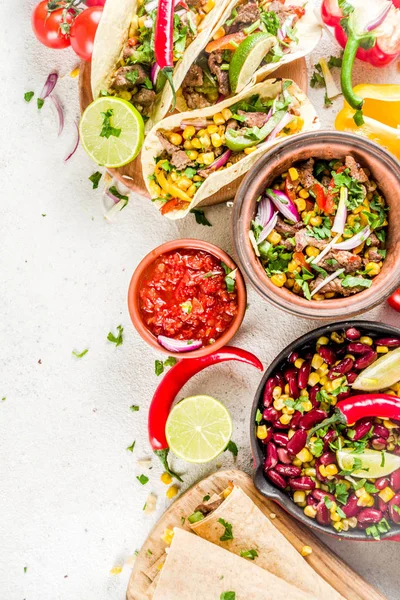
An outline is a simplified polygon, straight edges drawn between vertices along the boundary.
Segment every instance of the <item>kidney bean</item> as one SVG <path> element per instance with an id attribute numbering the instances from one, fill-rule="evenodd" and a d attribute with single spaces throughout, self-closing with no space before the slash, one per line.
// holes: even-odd
<path id="1" fill-rule="evenodd" d="M 316 511 L 317 511 L 316 515 L 316 519 L 318 523 L 325 526 L 330 524 L 330 515 L 329 511 L 324 502 L 325 501 L 321 501 L 317 506 Z"/>
<path id="2" fill-rule="evenodd" d="M 294 351 L 295 352 L 291 352 L 287 360 L 292 364 L 296 363 L 295 362 L 299 357 L 299 353 Z"/>
<path id="3" fill-rule="evenodd" d="M 286 449 L 287 449 L 289 455 L 293 457 L 301 451 L 304 447 L 306 443 L 307 439 L 307 434 L 305 430 L 299 428 L 291 438 L 288 442 Z"/>
<path id="4" fill-rule="evenodd" d="M 362 342 L 353 342 L 355 343 L 350 343 L 347 345 L 347 349 L 349 353 L 354 354 L 363 354 L 368 353 L 371 351 L 371 347 L 369 345 L 361 343 Z"/>
<path id="5" fill-rule="evenodd" d="M 309 412 L 304 415 L 300 421 L 299 426 L 303 429 L 307 429 L 311 428 L 321 422 L 329 416 L 327 412 L 317 408 L 315 408 Z"/>
<path id="6" fill-rule="evenodd" d="M 347 383 L 351 385 L 356 379 L 358 375 L 354 372 L 350 372 L 346 374 L 347 382 Z"/>
<path id="7" fill-rule="evenodd" d="M 384 438 L 374 438 L 376 439 L 372 439 L 371 446 L 376 450 L 383 450 L 386 448 L 387 442 Z"/>
<path id="8" fill-rule="evenodd" d="M 350 390 L 346 392 L 342 392 L 336 396 L 338 402 L 347 398 L 351 396 L 351 392 Z"/>
<path id="9" fill-rule="evenodd" d="M 318 505 L 319 501 L 314 498 L 313 497 L 310 493 L 308 496 L 307 494 L 306 501 L 307 505 L 311 505 L 312 506 L 316 509 L 317 505 Z"/>
<path id="10" fill-rule="evenodd" d="M 288 442 L 288 435 L 284 433 L 280 432 L 275 432 L 273 435 L 273 441 L 280 446 L 286 447 L 286 446 Z"/>
<path id="11" fill-rule="evenodd" d="M 396 455 L 400 456 L 400 446 L 396 446 L 393 452 Z"/>
<path id="12" fill-rule="evenodd" d="M 331 366 L 336 362 L 336 354 L 334 350 L 328 346 L 319 346 L 318 352 L 319 354 L 328 365 Z"/>
<path id="13" fill-rule="evenodd" d="M 289 430 L 291 426 L 291 422 L 288 424 L 284 424 L 277 420 L 273 425 L 274 429 L 285 430 Z"/>
<path id="14" fill-rule="evenodd" d="M 389 431 L 384 426 L 377 424 L 378 425 L 374 425 L 373 434 L 374 437 L 380 437 L 386 439 L 389 437 Z"/>
<path id="15" fill-rule="evenodd" d="M 391 518 L 394 523 L 399 524 L 400 522 L 400 514 L 395 510 L 395 506 L 400 508 L 400 493 L 397 493 L 392 499 L 389 503 L 389 513 Z"/>
<path id="16" fill-rule="evenodd" d="M 361 370 L 366 368 L 374 362 L 377 358 L 377 354 L 374 350 L 370 350 L 369 353 L 365 353 L 354 362 L 354 368 L 358 370 Z"/>
<path id="17" fill-rule="evenodd" d="M 322 464 L 318 458 L 315 463 L 316 475 L 316 476 L 320 481 L 325 482 L 328 480 L 327 477 L 321 474 L 320 469 L 321 464 Z"/>
<path id="18" fill-rule="evenodd" d="M 273 431 L 272 427 L 271 427 L 267 429 L 267 435 L 265 439 L 260 440 L 262 444 L 267 445 L 272 439 L 273 435 Z"/>
<path id="19" fill-rule="evenodd" d="M 291 398 L 296 399 L 298 398 L 300 394 L 298 385 L 297 380 L 298 379 L 292 378 L 291 378 L 288 383 L 289 387 L 289 392 Z"/>
<path id="20" fill-rule="evenodd" d="M 388 486 L 389 484 L 389 479 L 385 477 L 382 477 L 375 480 L 374 485 L 378 490 L 382 490 Z"/>
<path id="21" fill-rule="evenodd" d="M 292 490 L 313 490 L 315 487 L 315 483 L 310 477 L 306 476 L 302 476 L 302 477 L 291 478 L 288 482 Z"/>
<path id="22" fill-rule="evenodd" d="M 296 465 L 280 464 L 278 463 L 275 468 L 275 471 L 282 475 L 286 477 L 299 477 L 301 474 L 301 470 L 300 468 L 295 466 Z M 290 485 L 290 481 L 289 479 L 289 483 Z"/>
<path id="23" fill-rule="evenodd" d="M 400 489 L 400 469 L 395 470 L 390 476 L 390 485 L 392 489 L 397 493 Z"/>
<path id="24" fill-rule="evenodd" d="M 274 443 L 273 442 L 269 442 L 266 447 L 266 457 L 264 463 L 264 471 L 266 471 L 270 469 L 272 469 L 276 466 L 278 462 L 278 458 L 277 449 Z"/>
<path id="25" fill-rule="evenodd" d="M 297 379 L 298 371 L 298 369 L 297 368 L 293 366 L 289 366 L 284 370 L 283 375 L 286 381 L 289 382 L 289 380 L 295 378 Z"/>
<path id="26" fill-rule="evenodd" d="M 321 464 L 325 466 L 333 463 L 336 464 L 336 454 L 332 452 L 326 452 L 320 456 L 319 459 L 320 464 Z"/>
<path id="27" fill-rule="evenodd" d="M 281 387 L 282 391 L 284 390 L 285 385 L 285 381 L 282 374 L 279 372 L 275 374 L 276 379 L 277 383 L 278 386 Z"/>
<path id="28" fill-rule="evenodd" d="M 274 376 L 268 379 L 265 386 L 264 390 L 263 403 L 265 407 L 268 407 L 272 405 L 274 399 L 273 398 L 273 390 L 277 385 L 277 378 Z"/>
<path id="29" fill-rule="evenodd" d="M 277 452 L 279 461 L 284 464 L 291 464 L 291 459 L 286 449 L 282 448 L 278 448 Z"/>
<path id="30" fill-rule="evenodd" d="M 367 418 L 363 419 L 360 419 L 355 427 L 354 432 L 354 436 L 352 439 L 355 441 L 357 441 L 364 437 L 364 436 L 368 434 L 372 427 L 372 420 Z"/>
<path id="31" fill-rule="evenodd" d="M 353 493 L 349 497 L 346 504 L 342 507 L 342 509 L 348 519 L 355 516 L 359 513 L 361 509 L 357 504 L 358 500 L 357 496 Z"/>
<path id="32" fill-rule="evenodd" d="M 389 338 L 380 338 L 375 341 L 376 346 L 377 345 L 381 345 L 386 346 L 391 348 L 395 348 L 400 346 L 400 339 L 398 338 L 393 338 L 387 337 Z"/>
<path id="33" fill-rule="evenodd" d="M 357 518 L 358 522 L 362 524 L 368 523 L 369 524 L 373 524 L 378 523 L 383 517 L 382 513 L 380 510 L 373 508 L 364 508 L 358 513 Z"/>
<path id="34" fill-rule="evenodd" d="M 281 412 L 276 410 L 274 407 L 270 406 L 263 411 L 263 419 L 269 422 L 273 423 L 280 417 L 282 413 Z"/>
<path id="35" fill-rule="evenodd" d="M 378 507 L 380 511 L 384 514 L 386 513 L 388 509 L 388 505 L 379 497 L 378 498 Z"/>
<path id="36" fill-rule="evenodd" d="M 296 411 L 292 417 L 291 421 L 290 422 L 290 428 L 293 429 L 297 429 L 299 426 L 300 421 L 302 417 L 302 415 L 300 411 Z"/>
<path id="37" fill-rule="evenodd" d="M 328 373 L 328 379 L 333 380 L 350 372 L 353 367 L 354 361 L 353 359 L 348 357 L 349 358 L 344 358 L 341 362 L 336 365 L 332 367 Z"/>
<path id="38" fill-rule="evenodd" d="M 361 334 L 358 329 L 354 328 L 356 327 L 352 327 L 348 329 L 347 329 L 345 333 L 347 339 L 352 341 L 356 340 L 360 338 Z"/>
<path id="39" fill-rule="evenodd" d="M 275 470 L 271 469 L 266 472 L 266 476 L 279 488 L 284 489 L 286 488 L 287 483 L 283 476 L 278 473 Z"/>
<path id="40" fill-rule="evenodd" d="M 320 489 L 314 489 L 312 493 L 312 495 L 316 500 L 320 501 L 324 501 L 325 497 L 332 501 L 336 502 L 334 495 L 330 493 Z"/>
<path id="41" fill-rule="evenodd" d="M 297 381 L 299 389 L 306 389 L 308 384 L 308 379 L 310 374 L 311 366 L 310 362 L 306 361 L 302 364 L 302 365 L 299 371 Z"/>
<path id="42" fill-rule="evenodd" d="M 328 431 L 326 435 L 323 437 L 324 445 L 324 449 L 325 453 L 330 447 L 329 444 L 335 440 L 338 436 L 338 434 L 336 430 L 332 429 L 333 430 Z"/>
<path id="43" fill-rule="evenodd" d="M 317 385 L 312 386 L 309 391 L 309 399 L 313 406 L 313 408 L 316 408 L 318 405 L 319 404 L 317 400 L 317 394 L 319 391 L 321 387 L 319 384 L 315 384 Z"/>

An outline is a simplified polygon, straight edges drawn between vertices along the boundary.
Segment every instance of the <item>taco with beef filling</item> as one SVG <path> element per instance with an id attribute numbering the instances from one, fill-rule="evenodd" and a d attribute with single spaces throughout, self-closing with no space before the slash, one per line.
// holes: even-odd
<path id="1" fill-rule="evenodd" d="M 173 97 L 171 89 L 164 75 L 155 62 L 154 41 L 158 0 L 107 0 L 95 37 L 91 68 L 91 86 L 94 100 L 102 95 L 112 95 L 120 97 L 131 102 L 144 118 L 147 129 L 163 117 L 170 107 Z M 176 90 L 180 87 L 185 75 L 193 61 L 209 40 L 214 26 L 230 0 L 175 0 L 173 43 L 174 66 L 173 81 Z"/>
<path id="2" fill-rule="evenodd" d="M 182 218 L 198 204 L 249 170 L 262 153 L 288 136 L 319 128 L 319 121 L 316 112 L 307 97 L 293 81 L 284 79 L 275 79 L 262 82 L 234 97 L 205 109 L 175 114 L 161 121 L 147 134 L 142 151 L 142 164 L 144 180 L 153 201 L 162 214 L 172 219 Z"/>

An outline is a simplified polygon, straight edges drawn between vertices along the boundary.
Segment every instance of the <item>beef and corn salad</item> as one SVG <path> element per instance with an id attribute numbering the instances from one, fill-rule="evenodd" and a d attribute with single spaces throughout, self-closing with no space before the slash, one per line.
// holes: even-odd
<path id="1" fill-rule="evenodd" d="M 290 50 L 291 44 L 296 43 L 296 23 L 306 13 L 303 6 L 292 6 L 288 3 L 250 0 L 242 0 L 236 4 L 228 18 L 215 32 L 213 38 L 199 57 L 190 68 L 182 84 L 181 90 L 189 109 L 203 108 L 214 104 L 222 97 L 227 97 L 240 91 L 249 82 L 243 80 L 243 75 L 249 79 L 258 68 L 266 64 L 278 62 Z M 254 72 L 247 72 L 245 62 L 253 52 L 264 56 L 257 65 L 253 60 Z"/>
<path id="2" fill-rule="evenodd" d="M 112 80 L 110 93 L 129 101 L 136 107 L 145 119 L 151 114 L 157 95 L 165 87 L 166 79 L 162 71 L 157 67 L 154 50 L 156 19 L 158 2 L 153 0 L 145 3 L 140 1 L 137 13 L 133 18 L 128 39 L 123 51 L 122 56 Z M 191 0 L 187 1 L 175 2 L 173 45 L 173 53 L 174 65 L 182 58 L 186 49 L 196 37 L 199 28 L 205 17 L 215 6 L 215 0 Z"/>
<path id="3" fill-rule="evenodd" d="M 279 135 L 291 135 L 302 129 L 304 121 L 300 115 L 300 102 L 290 91 L 291 80 L 284 80 L 281 86 L 281 93 L 271 98 L 263 98 L 258 94 L 246 98 L 216 113 L 212 117 L 181 120 L 180 127 L 173 130 L 157 130 L 157 136 L 164 150 L 156 159 L 155 173 L 150 178 L 152 194 L 161 206 L 161 214 L 188 207 L 198 189 L 206 179 L 217 172 L 222 172 L 258 149 L 259 145 L 273 140 Z"/>
<path id="4" fill-rule="evenodd" d="M 297 352 L 292 352 L 267 381 L 256 417 L 256 435 L 265 456 L 264 469 L 266 478 L 280 489 L 285 490 L 306 516 L 339 532 L 355 528 L 366 530 L 367 535 L 378 538 L 400 522 L 400 337 L 382 337 L 352 327 L 320 337 Z"/>
<path id="5" fill-rule="evenodd" d="M 295 164 L 276 179 L 266 191 L 266 196 L 259 199 L 258 209 L 249 234 L 254 250 L 272 283 L 278 287 L 283 287 L 309 300 L 322 300 L 351 295 L 370 287 L 374 277 L 380 273 L 386 254 L 385 248 L 388 222 L 386 201 L 367 168 L 362 168 L 350 154 L 343 160 L 327 161 L 311 158 L 305 162 Z"/>

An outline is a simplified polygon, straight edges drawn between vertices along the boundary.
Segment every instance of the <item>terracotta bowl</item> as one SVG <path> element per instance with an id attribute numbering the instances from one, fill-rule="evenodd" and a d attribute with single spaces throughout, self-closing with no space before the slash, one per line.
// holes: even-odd
<path id="1" fill-rule="evenodd" d="M 390 295 L 400 285 L 400 164 L 393 155 L 368 139 L 347 133 L 334 131 L 317 131 L 294 136 L 263 155 L 245 177 L 236 195 L 233 214 L 234 243 L 241 267 L 251 284 L 261 296 L 275 305 L 297 316 L 319 319 L 330 319 L 358 315 L 377 305 Z M 293 293 L 286 288 L 278 288 L 271 283 L 253 249 L 248 236 L 249 229 L 256 212 L 256 200 L 278 175 L 286 171 L 293 163 L 313 157 L 327 160 L 344 158 L 348 154 L 352 154 L 357 161 L 370 170 L 373 178 L 377 181 L 389 207 L 387 250 L 387 255 L 380 274 L 374 278 L 371 287 L 350 297 L 331 299 L 321 301 L 307 300 Z"/>
<path id="2" fill-rule="evenodd" d="M 137 267 L 132 277 L 128 292 L 128 308 L 132 322 L 141 337 L 156 350 L 178 358 L 192 358 L 205 356 L 219 349 L 230 341 L 240 327 L 245 313 L 247 302 L 247 297 L 244 279 L 238 269 L 236 280 L 236 286 L 238 302 L 238 311 L 228 330 L 212 344 L 193 351 L 174 353 L 162 347 L 158 342 L 156 338 L 147 328 L 142 319 L 139 307 L 139 291 L 144 272 L 159 256 L 171 251 L 181 249 L 197 249 L 207 252 L 222 261 L 233 270 L 237 267 L 229 255 L 213 244 L 198 239 L 179 239 L 159 245 L 144 257 Z"/>

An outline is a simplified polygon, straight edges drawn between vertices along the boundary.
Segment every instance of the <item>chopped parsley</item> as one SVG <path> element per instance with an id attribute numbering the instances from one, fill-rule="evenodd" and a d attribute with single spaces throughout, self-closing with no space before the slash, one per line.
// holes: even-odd
<path id="1" fill-rule="evenodd" d="M 261 19 L 267 31 L 271 34 L 275 36 L 280 28 L 280 22 L 276 12 L 272 11 L 265 12 L 267 11 L 261 10 Z"/>
<path id="2" fill-rule="evenodd" d="M 205 215 L 204 210 L 198 209 L 193 209 L 189 212 L 195 215 L 196 223 L 205 226 L 212 226 L 212 225 L 208 220 Z"/>
<path id="3" fill-rule="evenodd" d="M 384 518 L 377 524 L 367 528 L 366 529 L 365 531 L 367 535 L 372 536 L 374 539 L 379 540 L 381 535 L 386 533 L 390 531 L 390 526 L 387 520 Z"/>
<path id="4" fill-rule="evenodd" d="M 335 489 L 334 494 L 339 503 L 343 505 L 347 504 L 349 494 L 347 490 L 346 485 L 342 483 L 340 483 L 335 486 Z"/>
<path id="5" fill-rule="evenodd" d="M 39 110 L 43 107 L 44 103 L 44 99 L 40 98 L 37 98 L 37 107 Z"/>
<path id="6" fill-rule="evenodd" d="M 102 173 L 98 171 L 94 172 L 89 178 L 93 185 L 93 189 L 97 189 L 99 185 L 100 180 L 102 176 Z"/>
<path id="7" fill-rule="evenodd" d="M 29 91 L 24 94 L 24 98 L 27 103 L 29 103 L 33 97 L 34 96 L 34 92 L 33 91 Z"/>
<path id="8" fill-rule="evenodd" d="M 111 136 L 119 137 L 121 132 L 121 128 L 114 128 L 111 124 L 110 120 L 113 114 L 113 109 L 109 109 L 105 112 L 100 112 L 103 117 L 103 125 L 100 133 L 100 137 L 106 137 L 107 139 Z"/>
<path id="9" fill-rule="evenodd" d="M 385 465 L 385 452 L 383 449 L 381 452 L 381 460 L 380 467 L 384 467 Z"/>
<path id="10" fill-rule="evenodd" d="M 220 541 L 228 541 L 233 539 L 232 526 L 233 525 L 227 522 L 222 518 L 219 518 L 218 521 L 225 529 L 224 534 L 220 537 Z"/>
<path id="11" fill-rule="evenodd" d="M 328 67 L 331 68 L 335 67 L 340 68 L 342 65 L 342 56 L 338 57 L 334 56 L 331 55 L 328 60 L 327 63 Z"/>
<path id="12" fill-rule="evenodd" d="M 247 559 L 254 560 L 257 556 L 258 558 L 258 553 L 255 549 L 251 549 L 246 551 L 244 550 L 243 549 L 240 553 L 240 556 L 244 558 L 249 558 Z"/>
<path id="13" fill-rule="evenodd" d="M 220 596 L 220 600 L 235 600 L 236 598 L 236 593 L 233 591 L 225 591 L 227 592 L 222 592 Z"/>
<path id="14" fill-rule="evenodd" d="M 224 451 L 229 451 L 236 457 L 238 454 L 238 448 L 236 444 L 236 443 L 231 440 L 230 440 L 227 445 Z"/>
<path id="15" fill-rule="evenodd" d="M 184 525 L 185 524 L 185 520 L 186 520 L 184 516 L 182 516 L 181 519 L 181 524 Z"/>
<path id="16" fill-rule="evenodd" d="M 141 475 L 136 477 L 136 479 L 142 484 L 140 485 L 145 485 L 149 480 L 149 479 L 146 475 L 142 474 Z"/>
<path id="17" fill-rule="evenodd" d="M 82 358 L 84 356 L 88 353 L 89 349 L 86 349 L 79 353 L 75 351 L 72 351 L 72 354 L 77 358 Z"/>
<path id="18" fill-rule="evenodd" d="M 370 493 L 371 494 L 376 493 L 379 491 L 373 484 L 369 482 L 365 482 L 364 489 L 365 487 L 366 492 Z M 383 466 L 382 464 L 381 466 Z"/>
<path id="19" fill-rule="evenodd" d="M 123 344 L 123 327 L 120 325 L 118 325 L 117 328 L 118 333 L 116 337 L 111 331 L 107 334 L 107 338 L 110 342 L 114 343 L 117 347 Z"/>
<path id="20" fill-rule="evenodd" d="M 132 446 L 127 447 L 126 450 L 132 452 L 133 452 L 136 442 L 137 441 L 132 441 L 134 442 L 130 445 Z"/>
<path id="21" fill-rule="evenodd" d="M 137 405 L 132 405 L 131 407 L 130 405 L 130 409 L 132 412 L 136 412 L 139 411 L 139 406 Z"/>
<path id="22" fill-rule="evenodd" d="M 314 442 L 310 442 L 310 450 L 314 457 L 318 458 L 319 457 L 323 454 L 324 445 L 324 441 L 320 438 L 317 438 Z"/>
<path id="23" fill-rule="evenodd" d="M 207 495 L 203 497 L 203 502 L 206 502 L 210 500 L 210 496 L 208 493 Z"/>
<path id="24" fill-rule="evenodd" d="M 304 408 L 303 401 L 302 399 L 294 400 L 289 398 L 284 400 L 284 404 L 288 407 L 298 411 L 302 414 L 304 414 Z"/>
<path id="25" fill-rule="evenodd" d="M 262 419 L 262 414 L 260 410 L 258 408 L 256 414 L 255 419 L 256 423 L 260 423 Z"/>
<path id="26" fill-rule="evenodd" d="M 341 187 L 346 187 L 348 190 L 348 197 L 346 201 L 346 205 L 349 210 L 353 210 L 359 206 L 364 202 L 365 196 L 365 188 L 350 175 L 350 170 L 347 168 L 342 171 L 343 172 L 337 173 L 333 170 L 331 174 L 335 182 L 335 186 L 334 191 L 339 191 Z"/>
<path id="27" fill-rule="evenodd" d="M 341 282 L 342 286 L 346 288 L 349 287 L 351 288 L 356 287 L 360 287 L 369 288 L 372 284 L 372 280 L 364 278 L 361 276 L 356 276 L 348 275 L 342 279 Z"/>
<path id="28" fill-rule="evenodd" d="M 109 189 L 109 192 L 114 196 L 120 200 L 125 200 L 126 204 L 128 202 L 129 198 L 127 195 L 122 195 L 115 186 L 111 186 Z"/>
<path id="29" fill-rule="evenodd" d="M 232 270 L 230 267 L 223 262 L 221 262 L 221 265 L 224 270 L 226 275 L 225 280 L 226 285 L 228 293 L 232 293 L 234 292 L 235 288 L 237 269 Z"/>
<path id="30" fill-rule="evenodd" d="M 175 357 L 169 356 L 164 362 L 160 360 L 155 360 L 155 373 L 157 376 L 161 375 L 164 371 L 164 367 L 170 367 L 174 366 L 177 362 L 177 360 Z"/>

